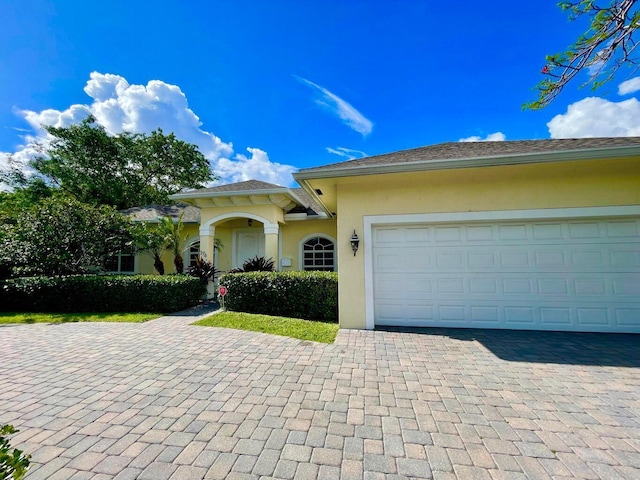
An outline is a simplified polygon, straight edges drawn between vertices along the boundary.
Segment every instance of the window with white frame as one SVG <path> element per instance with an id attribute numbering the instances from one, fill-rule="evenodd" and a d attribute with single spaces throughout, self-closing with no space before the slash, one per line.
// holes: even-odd
<path id="1" fill-rule="evenodd" d="M 200 251 L 200 241 L 195 241 L 191 243 L 188 249 L 188 261 L 187 266 L 194 266 L 197 262 L 201 256 Z"/>
<path id="2" fill-rule="evenodd" d="M 131 249 L 123 249 L 121 252 L 108 258 L 105 263 L 105 270 L 114 273 L 135 273 L 135 255 Z"/>
<path id="3" fill-rule="evenodd" d="M 335 247 L 333 241 L 327 238 L 320 236 L 315 236 L 306 240 L 302 246 L 302 252 L 303 270 L 308 271 L 335 271 Z"/>

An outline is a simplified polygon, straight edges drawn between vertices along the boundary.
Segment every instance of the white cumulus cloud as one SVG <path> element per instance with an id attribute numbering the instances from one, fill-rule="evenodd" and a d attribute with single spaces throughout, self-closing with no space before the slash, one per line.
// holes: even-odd
<path id="1" fill-rule="evenodd" d="M 266 153 L 258 149 L 248 149 L 252 154 L 251 159 L 239 154 L 235 156 L 232 143 L 223 141 L 216 135 L 203 129 L 201 120 L 189 107 L 187 99 L 180 87 L 157 80 L 151 80 L 145 85 L 131 84 L 122 76 L 106 73 L 92 72 L 84 90 L 92 100 L 86 104 L 75 104 L 62 111 L 51 109 L 40 111 L 16 110 L 17 114 L 25 119 L 33 129 L 33 134 L 23 136 L 24 144 L 10 154 L 17 160 L 28 161 L 34 154 L 34 143 L 46 144 L 50 139 L 41 126 L 48 125 L 65 127 L 80 121 L 90 114 L 112 135 L 125 131 L 136 133 L 148 133 L 160 127 L 164 133 L 174 133 L 177 138 L 196 145 L 211 164 L 214 172 L 221 177 L 220 182 L 226 183 L 233 181 L 246 169 L 245 177 L 268 181 L 278 178 L 281 184 L 292 185 L 293 179 L 282 176 L 284 171 L 293 172 L 295 167 L 270 162 Z M 9 153 L 0 153 L 0 168 L 6 164 Z"/>
<path id="2" fill-rule="evenodd" d="M 292 174 L 296 169 L 294 166 L 280 164 L 270 161 L 267 153 L 259 148 L 247 148 L 247 151 L 251 154 L 250 158 L 243 154 L 236 154 L 233 160 L 222 158 L 217 161 L 215 170 L 218 175 L 226 180 L 222 183 L 233 182 L 239 182 L 254 179 L 258 179 L 266 182 L 288 187 L 292 182 Z"/>
<path id="3" fill-rule="evenodd" d="M 484 138 L 477 136 L 472 136 L 464 138 L 459 139 L 459 142 L 480 142 L 501 141 L 505 141 L 507 136 L 501 132 L 497 132 L 489 134 Z"/>
<path id="4" fill-rule="evenodd" d="M 635 77 L 631 79 L 623 82 L 618 86 L 618 95 L 626 95 L 640 90 L 640 77 Z"/>
<path id="5" fill-rule="evenodd" d="M 635 97 L 619 102 L 614 102 L 598 97 L 589 97 L 568 106 L 566 113 L 557 115 L 547 123 L 551 138 L 613 137 L 640 136 L 640 103 Z"/>
<path id="6" fill-rule="evenodd" d="M 317 90 L 321 95 L 315 102 L 326 108 L 341 119 L 345 124 L 355 131 L 365 136 L 371 133 L 374 124 L 350 104 L 325 88 L 309 80 L 296 76 L 299 81 Z"/>
<path id="7" fill-rule="evenodd" d="M 347 158 L 348 161 L 353 159 L 366 157 L 368 155 L 364 152 L 359 150 L 351 149 L 343 147 L 335 147 L 337 148 L 326 147 L 327 152 L 340 156 Z"/>

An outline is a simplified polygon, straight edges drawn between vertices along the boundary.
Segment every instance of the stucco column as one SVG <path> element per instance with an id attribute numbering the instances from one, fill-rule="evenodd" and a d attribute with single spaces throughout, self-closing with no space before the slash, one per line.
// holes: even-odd
<path id="1" fill-rule="evenodd" d="M 213 249 L 215 237 L 215 226 L 201 226 L 199 230 L 200 240 L 200 248 L 201 254 L 208 262 L 213 262 L 214 257 L 214 253 Z"/>
<path id="2" fill-rule="evenodd" d="M 201 226 L 199 230 L 200 238 L 200 255 L 205 258 L 206 261 L 214 263 L 214 251 L 213 249 L 215 237 L 215 226 Z M 207 298 L 213 298 L 215 294 L 216 285 L 210 280 L 207 285 Z"/>
<path id="3" fill-rule="evenodd" d="M 272 258 L 274 262 L 274 270 L 279 270 L 278 246 L 279 246 L 278 238 L 279 232 L 279 226 L 277 223 L 273 224 L 264 223 L 265 245 L 265 258 Z"/>

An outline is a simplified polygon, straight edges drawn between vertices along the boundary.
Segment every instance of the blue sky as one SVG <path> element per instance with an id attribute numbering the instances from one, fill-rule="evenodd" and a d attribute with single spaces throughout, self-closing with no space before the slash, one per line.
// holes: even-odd
<path id="1" fill-rule="evenodd" d="M 199 146 L 224 182 L 254 178 L 290 185 L 292 170 L 447 141 L 534 139 L 585 136 L 640 135 L 640 105 L 634 97 L 640 87 L 629 69 L 597 93 L 571 85 L 550 107 L 538 112 L 522 111 L 521 105 L 535 97 L 534 86 L 540 79 L 545 55 L 565 49 L 585 28 L 585 23 L 570 23 L 553 1 L 521 2 L 498 0 L 487 2 L 314 0 L 224 1 L 88 1 L 0 0 L 0 151 L 25 161 L 33 152 L 30 141 L 45 141 L 40 124 L 68 125 L 91 112 L 113 133 L 123 130 L 147 132 L 159 127 Z"/>

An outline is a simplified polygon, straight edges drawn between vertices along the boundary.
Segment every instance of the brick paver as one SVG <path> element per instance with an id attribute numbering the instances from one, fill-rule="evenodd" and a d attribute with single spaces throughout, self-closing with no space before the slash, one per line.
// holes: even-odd
<path id="1" fill-rule="evenodd" d="M 250 332 L 190 326 L 203 312 L 198 310 L 141 324 L 81 324 L 0 326 L 0 423 L 11 423 L 20 430 L 11 443 L 34 456 L 29 480 L 104 478 L 128 479 L 303 478 L 362 479 L 394 478 L 475 479 L 529 478 L 640 479 L 640 336 L 512 332 L 480 330 L 341 331 L 333 346 Z"/>

